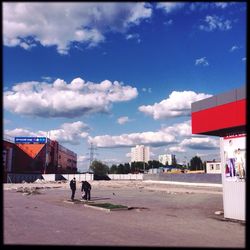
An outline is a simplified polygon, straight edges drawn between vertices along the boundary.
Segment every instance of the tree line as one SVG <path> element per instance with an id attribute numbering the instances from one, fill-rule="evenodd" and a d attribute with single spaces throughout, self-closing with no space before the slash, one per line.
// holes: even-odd
<path id="1" fill-rule="evenodd" d="M 163 164 L 156 160 L 152 160 L 147 163 L 141 162 L 134 162 L 130 163 L 118 164 L 119 165 L 114 164 L 110 167 L 101 161 L 96 160 L 91 163 L 90 169 L 94 172 L 94 174 L 102 176 L 104 175 L 111 174 L 116 174 L 143 173 L 143 172 L 153 168 L 159 168 L 168 166 L 168 163 L 167 165 L 163 165 Z M 171 166 L 175 168 L 181 169 L 196 170 L 204 170 L 206 162 L 202 162 L 201 158 L 197 156 L 194 156 L 187 165 L 182 165 L 178 164 L 176 160 L 175 160 Z"/>

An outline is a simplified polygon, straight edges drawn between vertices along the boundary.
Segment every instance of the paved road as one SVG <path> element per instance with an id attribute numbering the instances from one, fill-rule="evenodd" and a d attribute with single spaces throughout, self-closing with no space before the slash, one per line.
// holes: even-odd
<path id="1" fill-rule="evenodd" d="M 74 204 L 65 202 L 70 196 L 69 188 L 38 189 L 42 194 L 25 195 L 14 190 L 4 190 L 4 244 L 45 245 L 113 246 L 188 247 L 245 247 L 245 223 L 224 220 L 222 215 L 215 215 L 215 211 L 223 210 L 222 192 L 199 192 L 183 191 L 183 185 L 180 193 L 177 186 L 174 191 L 160 189 L 146 188 L 142 186 L 130 186 L 125 188 L 114 186 L 109 186 L 93 185 L 92 198 L 93 202 L 108 202 L 125 205 L 134 208 L 126 211 L 117 211 L 107 212 L 85 207 L 81 204 Z M 81 192 L 77 191 L 76 198 L 80 197 Z"/>

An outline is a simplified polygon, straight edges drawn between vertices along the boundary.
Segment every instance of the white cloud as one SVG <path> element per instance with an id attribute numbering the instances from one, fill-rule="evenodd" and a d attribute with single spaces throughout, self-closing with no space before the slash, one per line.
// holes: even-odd
<path id="1" fill-rule="evenodd" d="M 103 81 L 100 83 L 85 82 L 82 78 L 76 78 L 68 84 L 63 80 L 57 79 L 53 83 L 39 82 L 35 82 L 35 81 L 20 83 L 13 86 L 11 91 L 4 91 L 4 108 L 16 114 L 43 117 L 66 117 L 71 118 L 93 113 L 102 112 L 107 112 L 110 110 L 112 103 L 128 101 L 138 96 L 137 89 L 119 82 L 115 81 L 113 83 L 108 80 Z"/>
<path id="2" fill-rule="evenodd" d="M 183 6 L 184 8 L 185 3 L 171 2 L 160 2 L 159 4 L 158 2 L 156 7 L 162 9 L 167 13 L 169 13 L 182 8 Z"/>
<path id="3" fill-rule="evenodd" d="M 49 76 L 42 76 L 41 79 L 47 82 L 49 82 L 53 81 L 53 78 Z"/>
<path id="4" fill-rule="evenodd" d="M 127 152 L 129 153 L 126 153 L 126 157 L 131 158 L 131 152 Z"/>
<path id="5" fill-rule="evenodd" d="M 215 138 L 207 137 L 199 135 L 192 135 L 191 126 L 191 121 L 189 120 L 184 122 L 180 123 L 173 124 L 172 126 L 168 126 L 164 127 L 157 131 L 152 131 L 137 133 L 123 134 L 114 136 L 112 135 L 106 135 L 91 137 L 87 138 L 89 143 L 93 143 L 96 147 L 105 148 L 132 147 L 138 144 L 141 144 L 150 146 L 152 150 L 156 147 L 169 146 L 169 151 L 173 153 L 179 153 L 186 152 L 192 150 L 214 150 L 218 149 L 219 145 L 219 139 Z M 130 153 L 126 153 L 126 157 L 131 157 Z"/>
<path id="6" fill-rule="evenodd" d="M 101 42 L 105 41 L 105 34 L 110 31 L 119 32 L 125 32 L 133 25 L 139 25 L 142 20 L 150 18 L 152 13 L 151 5 L 142 2 L 132 3 L 127 2 L 123 3 L 107 2 L 108 3 L 74 2 L 26 2 L 7 2 L 3 4 L 3 35 L 4 45 L 9 46 L 20 46 L 27 49 L 39 43 L 43 46 L 56 46 L 59 53 L 63 54 L 67 54 L 73 42 L 83 43 L 90 47 L 98 45 Z"/>
<path id="7" fill-rule="evenodd" d="M 164 25 L 169 25 L 173 24 L 173 20 L 172 19 L 168 19 L 170 20 L 164 22 Z"/>
<path id="8" fill-rule="evenodd" d="M 76 122 L 70 123 L 66 123 L 62 124 L 60 128 L 52 130 L 46 131 L 42 131 L 42 130 L 35 132 L 34 132 L 29 129 L 22 128 L 18 128 L 11 130 L 6 130 L 5 129 L 4 134 L 11 137 L 22 136 L 43 136 L 48 137 L 53 140 L 56 140 L 61 143 L 68 143 L 73 145 L 77 145 L 81 143 L 82 140 L 87 138 L 88 137 L 88 133 L 87 131 L 89 130 L 88 126 L 84 123 L 80 121 Z"/>
<path id="9" fill-rule="evenodd" d="M 209 64 L 206 58 L 207 57 L 203 57 L 195 60 L 195 65 L 209 66 Z"/>
<path id="10" fill-rule="evenodd" d="M 117 123 L 119 123 L 121 125 L 126 123 L 130 121 L 132 121 L 126 116 L 122 116 L 124 117 L 121 117 L 117 119 Z"/>
<path id="11" fill-rule="evenodd" d="M 239 47 L 235 45 L 231 47 L 230 52 L 232 52 L 238 49 L 239 49 Z"/>
<path id="12" fill-rule="evenodd" d="M 169 151 L 173 153 L 180 153 L 187 152 L 191 150 L 214 150 L 219 148 L 219 139 L 217 138 L 206 137 L 198 135 L 196 137 L 186 138 L 185 138 L 175 146 L 169 147 Z"/>
<path id="13" fill-rule="evenodd" d="M 219 148 L 219 139 L 212 138 L 208 137 L 206 137 L 200 136 L 202 137 L 197 137 L 187 138 L 183 140 L 180 144 L 181 147 L 186 147 L 188 148 L 198 150 L 196 149 L 203 150 L 207 150 L 212 149 Z"/>
<path id="14" fill-rule="evenodd" d="M 97 147 L 104 148 L 128 147 L 130 147 L 134 146 L 138 144 L 151 145 L 157 146 L 162 145 L 169 144 L 173 142 L 175 138 L 173 135 L 165 133 L 166 132 L 160 131 L 155 132 L 149 131 L 147 132 L 136 133 L 117 135 L 118 136 L 104 135 L 92 137 L 89 137 L 89 143 L 91 142 L 95 144 Z"/>
<path id="15" fill-rule="evenodd" d="M 144 88 L 146 87 L 142 88 L 142 91 L 145 92 L 152 93 L 152 89 L 150 88 Z"/>
<path id="16" fill-rule="evenodd" d="M 89 160 L 88 156 L 82 155 L 77 155 L 77 163 L 84 162 L 89 162 Z"/>
<path id="17" fill-rule="evenodd" d="M 138 44 L 139 43 L 141 42 L 140 35 L 138 34 L 128 34 L 126 37 L 127 40 L 136 40 Z"/>
<path id="18" fill-rule="evenodd" d="M 208 31 L 208 32 L 211 31 L 216 30 L 216 29 L 224 31 L 224 30 L 228 30 L 232 28 L 232 22 L 229 20 L 224 20 L 224 18 L 219 17 L 215 15 L 212 16 L 208 15 L 207 15 L 204 20 L 205 24 L 204 25 L 200 25 L 199 27 L 201 30 Z"/>
<path id="19" fill-rule="evenodd" d="M 186 152 L 186 151 L 183 147 L 179 146 L 172 146 L 174 147 L 170 147 L 169 150 L 171 153 L 179 153 Z"/>
<path id="20" fill-rule="evenodd" d="M 77 155 L 77 167 L 78 171 L 83 172 L 84 172 L 88 171 L 89 165 L 89 158 L 87 156 L 81 155 Z"/>
<path id="21" fill-rule="evenodd" d="M 229 3 L 223 2 L 216 2 L 218 3 L 214 3 L 216 7 L 218 7 L 224 9 L 229 6 Z"/>
<path id="22" fill-rule="evenodd" d="M 154 105 L 149 105 L 145 106 L 145 105 L 138 107 L 139 111 L 151 116 L 156 120 L 161 119 L 165 119 L 170 117 L 189 116 L 190 114 L 191 107 L 191 103 L 196 101 L 210 97 L 212 95 L 202 93 L 198 93 L 198 94 L 192 91 L 183 91 L 181 92 L 177 91 L 173 91 L 169 96 L 168 98 L 163 100 L 159 103 L 155 103 Z"/>
<path id="23" fill-rule="evenodd" d="M 100 136 L 90 137 L 89 138 L 88 142 L 94 144 L 98 147 L 110 148 L 121 147 L 131 147 L 140 144 L 149 145 L 155 147 L 172 144 L 176 142 L 178 137 L 187 137 L 191 136 L 191 129 L 190 120 L 185 122 L 179 123 L 168 127 L 164 127 L 157 131 L 149 131 L 145 132 L 137 133 L 124 134 L 115 136 L 109 135 L 104 135 Z"/>
<path id="24" fill-rule="evenodd" d="M 242 61 L 246 61 L 246 57 L 244 57 L 243 56 Z"/>

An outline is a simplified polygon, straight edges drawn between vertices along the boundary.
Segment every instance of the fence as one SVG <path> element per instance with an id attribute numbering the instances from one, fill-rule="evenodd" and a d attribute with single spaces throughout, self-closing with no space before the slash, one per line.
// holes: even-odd
<path id="1" fill-rule="evenodd" d="M 22 183 L 23 181 L 28 182 L 33 182 L 37 180 L 38 179 L 43 179 L 46 181 L 51 181 L 66 180 L 70 180 L 74 177 L 75 177 L 77 181 L 89 180 L 93 180 L 93 174 L 86 173 L 84 174 L 20 174 L 8 173 L 7 176 L 7 183 Z"/>
<path id="2" fill-rule="evenodd" d="M 140 174 L 108 174 L 108 177 L 112 180 L 143 180 L 143 174 L 139 173 Z"/>
<path id="3" fill-rule="evenodd" d="M 145 180 L 149 180 L 168 181 L 182 182 L 201 183 L 216 183 L 221 184 L 222 182 L 221 174 L 216 174 L 196 173 L 186 173 L 188 174 L 182 173 L 177 174 L 173 173 L 161 173 L 159 174 L 145 174 L 143 178 Z"/>

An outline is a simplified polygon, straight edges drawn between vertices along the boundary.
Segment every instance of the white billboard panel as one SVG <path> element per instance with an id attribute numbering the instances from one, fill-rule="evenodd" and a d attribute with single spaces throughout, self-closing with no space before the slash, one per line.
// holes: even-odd
<path id="1" fill-rule="evenodd" d="M 238 134 L 240 135 L 228 136 L 223 138 L 223 144 L 225 164 L 225 174 L 224 172 L 227 181 L 245 181 L 246 177 L 246 135 L 244 134 Z"/>

